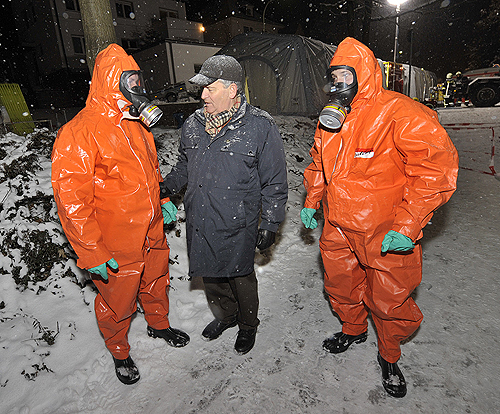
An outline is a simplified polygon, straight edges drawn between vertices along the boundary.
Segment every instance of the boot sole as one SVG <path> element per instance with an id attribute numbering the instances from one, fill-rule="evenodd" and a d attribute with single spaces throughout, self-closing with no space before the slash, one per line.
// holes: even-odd
<path id="1" fill-rule="evenodd" d="M 120 375 L 115 371 L 116 374 L 119 381 L 126 385 L 131 385 L 136 383 L 140 380 L 140 376 L 139 376 L 136 378 L 130 380 Z"/>

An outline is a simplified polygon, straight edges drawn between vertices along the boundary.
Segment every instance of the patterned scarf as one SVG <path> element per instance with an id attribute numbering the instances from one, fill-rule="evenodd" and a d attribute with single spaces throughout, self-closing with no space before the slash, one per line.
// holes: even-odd
<path id="1" fill-rule="evenodd" d="M 206 119 L 205 130 L 213 139 L 229 121 L 239 108 L 241 104 L 241 96 L 238 94 L 236 97 L 236 102 L 229 110 L 220 112 L 220 113 L 213 115 L 207 113 L 205 108 L 204 114 Z"/>

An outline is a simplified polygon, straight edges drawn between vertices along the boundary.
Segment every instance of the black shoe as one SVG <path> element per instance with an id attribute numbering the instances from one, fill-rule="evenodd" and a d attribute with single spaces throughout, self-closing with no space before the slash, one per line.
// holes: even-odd
<path id="1" fill-rule="evenodd" d="M 227 329 L 236 326 L 237 322 L 235 321 L 230 323 L 226 323 L 217 319 L 215 319 L 207 325 L 203 331 L 202 334 L 203 339 L 210 341 L 216 339 L 221 336 L 222 333 Z"/>
<path id="2" fill-rule="evenodd" d="M 401 398 L 405 396 L 407 392 L 407 387 L 405 379 L 401 371 L 396 363 L 389 363 L 378 354 L 377 359 L 380 366 L 382 370 L 382 383 L 384 388 L 389 395 L 397 398 Z"/>
<path id="3" fill-rule="evenodd" d="M 115 366 L 115 371 L 118 378 L 121 382 L 128 385 L 136 383 L 140 378 L 139 370 L 130 356 L 123 360 L 116 359 L 114 356 L 113 358 Z"/>
<path id="4" fill-rule="evenodd" d="M 361 343 L 366 341 L 367 337 L 367 332 L 355 336 L 346 334 L 342 332 L 338 332 L 328 339 L 324 340 L 323 344 L 323 348 L 331 353 L 341 353 L 347 350 L 352 343 Z"/>
<path id="5" fill-rule="evenodd" d="M 238 333 L 234 348 L 237 354 L 243 355 L 249 352 L 253 347 L 255 343 L 256 334 L 257 330 L 255 327 L 254 329 L 250 329 L 246 330 L 240 329 Z"/>
<path id="6" fill-rule="evenodd" d="M 170 327 L 166 329 L 157 330 L 149 326 L 148 325 L 147 332 L 150 337 L 157 338 L 163 338 L 170 345 L 174 347 L 182 347 L 186 346 L 189 342 L 190 338 L 188 334 L 180 330 Z"/>

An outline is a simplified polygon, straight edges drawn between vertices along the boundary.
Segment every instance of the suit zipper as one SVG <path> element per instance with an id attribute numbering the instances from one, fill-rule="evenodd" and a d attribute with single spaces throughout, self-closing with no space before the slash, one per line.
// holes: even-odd
<path id="1" fill-rule="evenodd" d="M 121 120 L 119 126 L 119 127 L 123 133 L 126 138 L 130 148 L 132 152 L 138 161 L 144 174 L 145 180 L 146 185 L 149 196 L 149 200 L 153 214 L 152 215 L 149 224 L 151 225 L 152 222 L 155 214 L 155 210 L 154 206 L 152 202 L 152 198 L 146 172 L 145 171 L 144 167 L 140 159 L 132 147 L 130 143 L 130 139 L 129 138 L 121 126 Z"/>

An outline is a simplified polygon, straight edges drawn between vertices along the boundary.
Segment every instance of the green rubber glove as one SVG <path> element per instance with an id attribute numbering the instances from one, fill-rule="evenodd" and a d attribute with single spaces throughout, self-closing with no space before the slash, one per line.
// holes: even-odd
<path id="1" fill-rule="evenodd" d="M 314 213 L 315 214 L 316 210 L 311 208 L 303 208 L 301 211 L 300 216 L 302 221 L 306 228 L 314 229 L 318 226 L 317 220 L 313 218 Z"/>
<path id="2" fill-rule="evenodd" d="M 164 224 L 168 224 L 174 221 L 176 221 L 176 217 L 178 210 L 174 204 L 174 203 L 170 201 L 161 205 L 162 212 L 164 219 Z"/>
<path id="3" fill-rule="evenodd" d="M 106 264 L 110 266 L 113 269 L 118 269 L 118 264 L 114 258 L 112 258 L 106 263 L 104 263 L 98 266 L 94 267 L 88 269 L 89 272 L 100 275 L 104 280 L 108 280 L 108 277 Z"/>
<path id="4" fill-rule="evenodd" d="M 413 249 L 415 245 L 410 238 L 402 234 L 392 230 L 390 230 L 385 236 L 383 240 L 382 245 L 381 252 L 393 251 L 397 251 L 401 252 L 405 251 L 409 251 Z"/>

